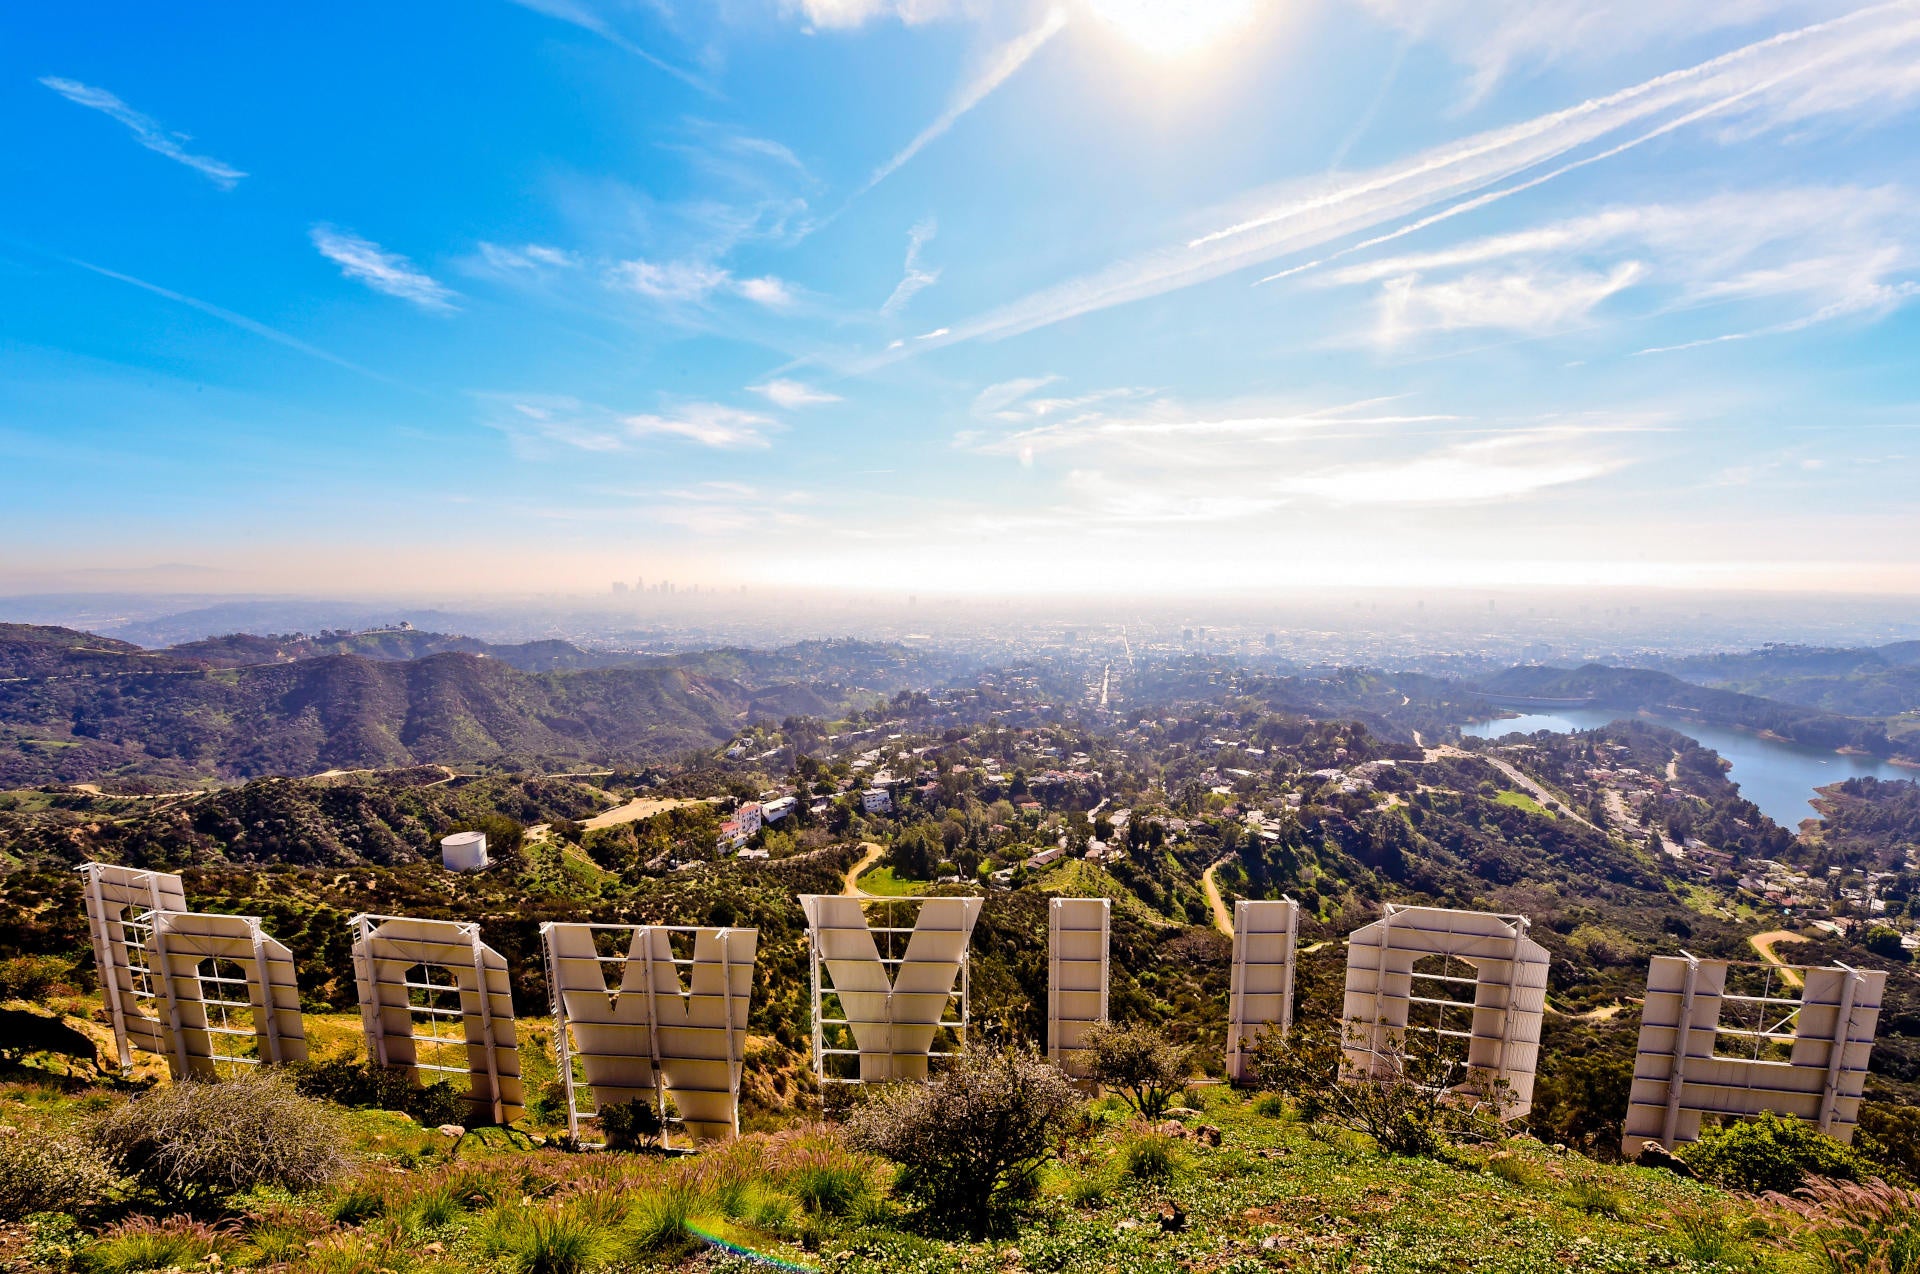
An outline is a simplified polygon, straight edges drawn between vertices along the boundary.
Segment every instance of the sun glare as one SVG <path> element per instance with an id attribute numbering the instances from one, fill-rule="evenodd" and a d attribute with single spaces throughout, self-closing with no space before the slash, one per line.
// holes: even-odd
<path id="1" fill-rule="evenodd" d="M 1092 13 L 1142 49 L 1162 57 L 1187 57 L 1201 52 L 1250 25 L 1259 11 L 1261 0 L 1085 0 Z"/>

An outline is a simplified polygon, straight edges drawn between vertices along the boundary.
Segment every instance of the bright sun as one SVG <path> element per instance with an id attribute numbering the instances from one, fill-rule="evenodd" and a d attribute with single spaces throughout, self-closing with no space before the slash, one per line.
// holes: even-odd
<path id="1" fill-rule="evenodd" d="M 1262 0 L 1084 0 L 1091 11 L 1131 41 L 1152 54 L 1179 58 L 1197 53 L 1251 24 L 1261 7 Z"/>

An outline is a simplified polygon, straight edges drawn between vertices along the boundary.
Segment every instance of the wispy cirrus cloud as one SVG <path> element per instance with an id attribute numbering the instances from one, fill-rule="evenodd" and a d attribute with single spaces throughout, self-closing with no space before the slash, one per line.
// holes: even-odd
<path id="1" fill-rule="evenodd" d="M 772 416 L 711 402 L 691 402 L 655 412 L 630 414 L 564 395 L 486 394 L 479 397 L 488 407 L 483 422 L 509 437 L 518 455 L 535 460 L 573 453 L 611 455 L 633 451 L 640 442 L 653 439 L 676 439 L 722 450 L 762 449 L 770 445 L 769 435 L 782 427 Z"/>
<path id="2" fill-rule="evenodd" d="M 624 35 L 607 15 L 606 9 L 612 7 L 589 0 L 511 0 L 523 7 L 588 31 L 667 74 L 710 96 L 718 96 L 717 90 L 701 77 L 649 51 Z"/>
<path id="3" fill-rule="evenodd" d="M 1587 317 L 1603 302 L 1646 276 L 1647 270 L 1641 262 L 1628 261 L 1608 271 L 1473 273 L 1440 282 L 1427 282 L 1414 273 L 1385 282 L 1375 340 L 1388 347 L 1417 332 L 1488 328 L 1545 335 Z"/>
<path id="4" fill-rule="evenodd" d="M 1469 136 L 1373 170 L 1255 193 L 1216 215 L 1216 226 L 1179 243 L 1037 292 L 972 320 L 953 325 L 948 341 L 1004 338 L 1081 315 L 1191 286 L 1289 255 L 1318 251 L 1350 235 L 1372 236 L 1316 261 L 1310 260 L 1269 278 L 1298 274 L 1471 212 L 1684 128 L 1711 122 L 1753 130 L 1838 117 L 1909 109 L 1920 92 L 1920 5 L 1901 0 L 1748 45 L 1728 54 L 1535 119 Z"/>
<path id="5" fill-rule="evenodd" d="M 58 76 L 43 76 L 38 82 L 76 104 L 103 113 L 126 127 L 142 146 L 197 171 L 223 189 L 231 189 L 248 174 L 220 160 L 188 151 L 184 145 L 192 139 L 188 134 L 167 129 L 153 118 L 132 108 L 116 95 L 107 90 Z"/>
<path id="6" fill-rule="evenodd" d="M 1847 315 L 1890 310 L 1911 295 L 1913 272 L 1920 267 L 1920 217 L 1907 193 L 1896 188 L 1814 187 L 1765 188 L 1673 204 L 1626 205 L 1426 252 L 1402 254 L 1332 269 L 1318 276 L 1322 287 L 1381 284 L 1379 340 L 1386 344 L 1417 331 L 1486 327 L 1546 333 L 1589 316 L 1601 302 L 1631 286 L 1649 297 L 1639 319 L 1717 310 L 1738 302 L 1757 312 L 1790 307 L 1789 317 L 1764 321 L 1731 336 L 1716 335 L 1657 347 L 1656 353 L 1789 330 Z"/>
<path id="7" fill-rule="evenodd" d="M 881 314 L 886 317 L 896 316 L 916 294 L 939 281 L 941 273 L 939 268 L 928 269 L 921 264 L 921 252 L 925 245 L 935 237 L 938 228 L 936 219 L 928 216 L 910 229 L 902 277 L 881 307 Z"/>
<path id="8" fill-rule="evenodd" d="M 1516 500 L 1549 490 L 1599 478 L 1625 468 L 1630 460 L 1595 444 L 1603 435 L 1580 427 L 1548 426 L 1507 432 L 1491 437 L 1450 444 L 1410 458 L 1342 465 L 1285 476 L 1274 482 L 1278 491 L 1348 506 L 1475 504 Z"/>
<path id="9" fill-rule="evenodd" d="M 356 234 L 323 223 L 311 227 L 310 238 L 317 250 L 338 266 L 345 277 L 358 281 L 379 292 L 405 300 L 430 311 L 450 312 L 456 308 L 452 302 L 457 294 L 422 271 L 403 255 L 387 251 L 378 244 Z"/>
<path id="10" fill-rule="evenodd" d="M 849 199 L 857 199 L 897 172 L 930 144 L 950 130 L 959 120 L 1005 83 L 1067 25 L 1067 10 L 1057 6 L 1049 9 L 1035 28 L 996 49 L 980 72 L 960 86 L 944 110 L 915 137 L 875 170 Z"/>
<path id="11" fill-rule="evenodd" d="M 582 263 L 576 254 L 549 245 L 529 244 L 513 247 L 483 241 L 478 245 L 483 263 L 495 270 L 506 272 L 537 272 L 551 270 L 567 270 L 576 268 Z"/>
<path id="12" fill-rule="evenodd" d="M 784 7 L 799 10 L 814 27 L 826 29 L 850 29 L 880 18 L 891 17 L 911 26 L 947 17 L 968 8 L 964 0 L 784 0 Z"/>
<path id="13" fill-rule="evenodd" d="M 1842 0 L 1719 0 L 1706 4 L 1676 4 L 1661 0 L 1358 0 L 1360 6 L 1418 39 L 1439 45 L 1470 70 L 1468 103 L 1479 101 L 1515 69 L 1572 61 L 1589 61 L 1721 30 L 1737 29 L 1784 13 L 1806 18 L 1831 17 L 1857 7 Z"/>
<path id="14" fill-rule="evenodd" d="M 777 406 L 789 410 L 809 406 L 830 404 L 842 401 L 841 396 L 792 379 L 778 378 L 749 387 L 751 391 L 764 397 Z"/>

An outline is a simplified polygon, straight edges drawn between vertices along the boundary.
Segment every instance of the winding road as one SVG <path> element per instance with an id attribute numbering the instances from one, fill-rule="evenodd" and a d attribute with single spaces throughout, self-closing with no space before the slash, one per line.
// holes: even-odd
<path id="1" fill-rule="evenodd" d="M 1801 935 L 1791 930 L 1775 930 L 1750 936 L 1749 943 L 1762 959 L 1781 970 L 1781 979 L 1786 985 L 1798 989 L 1804 985 L 1802 976 L 1782 960 L 1774 949 L 1777 944 L 1783 942 L 1795 943 L 1808 941 Z"/>
<path id="2" fill-rule="evenodd" d="M 857 879 L 864 871 L 878 863 L 886 851 L 884 846 L 871 842 L 862 842 L 863 856 L 848 869 L 844 879 L 843 896 L 870 898 L 879 896 L 868 894 L 857 887 Z"/>

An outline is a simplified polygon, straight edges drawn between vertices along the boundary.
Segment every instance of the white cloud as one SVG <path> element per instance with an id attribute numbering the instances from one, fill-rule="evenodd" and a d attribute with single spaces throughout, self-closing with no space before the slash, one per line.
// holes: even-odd
<path id="1" fill-rule="evenodd" d="M 1738 301 L 1777 309 L 1783 300 L 1792 304 L 1792 318 L 1768 322 L 1732 338 L 1789 330 L 1849 314 L 1887 311 L 1904 300 L 1911 282 L 1902 277 L 1920 263 L 1920 216 L 1904 192 L 1889 188 L 1791 187 L 1723 194 L 1690 203 L 1626 206 L 1426 252 L 1395 256 L 1333 269 L 1320 277 L 1327 287 L 1381 282 L 1385 287 L 1379 337 L 1387 341 L 1419 329 L 1482 326 L 1546 331 L 1587 316 L 1598 302 L 1631 284 L 1661 297 L 1660 311 L 1691 311 Z M 1659 352 L 1720 341 L 1719 336 L 1660 347 Z M 1455 275 L 1436 284 L 1433 275 Z"/>
<path id="2" fill-rule="evenodd" d="M 772 276 L 737 279 L 726 269 L 701 261 L 654 262 L 643 259 L 616 262 L 607 273 L 612 285 L 667 303 L 702 303 L 719 291 L 730 292 L 769 309 L 787 309 L 795 303 L 795 297 L 789 284 Z"/>
<path id="3" fill-rule="evenodd" d="M 152 118 L 133 109 L 111 92 L 73 80 L 55 76 L 46 76 L 39 79 L 41 84 L 77 104 L 101 112 L 128 128 L 142 146 L 199 172 L 223 189 L 231 189 L 248 174 L 220 160 L 187 152 L 184 144 L 192 139 L 188 134 L 168 130 Z"/>
<path id="4" fill-rule="evenodd" d="M 1409 274 L 1384 282 L 1376 340 L 1389 346 L 1412 333 L 1427 330 L 1449 331 L 1472 328 L 1493 328 L 1532 333 L 1548 333 L 1587 316 L 1602 302 L 1646 276 L 1646 269 L 1640 262 L 1622 262 L 1608 273 L 1582 272 L 1555 274 L 1529 271 L 1514 273 L 1475 273 L 1439 283 L 1423 283 L 1419 274 Z"/>
<path id="5" fill-rule="evenodd" d="M 1028 32 L 997 49 L 981 72 L 962 85 L 944 110 L 904 147 L 878 168 L 851 198 L 858 198 L 900 169 L 929 144 L 943 135 L 963 116 L 1004 83 L 1067 25 L 1067 14 L 1064 8 L 1056 6 L 1049 9 L 1039 24 Z M 840 0 L 858 7 L 862 0 Z"/>
<path id="6" fill-rule="evenodd" d="M 795 298 L 788 284 L 772 275 L 740 280 L 737 285 L 738 293 L 746 299 L 770 309 L 787 309 L 794 304 Z"/>
<path id="7" fill-rule="evenodd" d="M 1322 249 L 1339 239 L 1379 231 L 1392 222 L 1416 219 L 1333 255 L 1347 256 L 1484 206 L 1682 128 L 1710 121 L 1761 129 L 1827 116 L 1879 114 L 1907 108 L 1920 92 L 1920 8 L 1899 2 L 1752 44 L 1734 52 L 1553 113 L 1451 142 L 1369 172 L 1333 177 L 1254 194 L 1217 216 L 1220 228 L 1028 296 L 954 328 L 952 340 L 1006 337 L 1080 315 L 1190 286 L 1287 255 Z M 1567 157 L 1594 144 L 1603 146 L 1578 158 Z M 1296 273 L 1320 263 L 1309 262 L 1283 273 Z"/>
<path id="8" fill-rule="evenodd" d="M 894 317 L 916 295 L 939 280 L 941 272 L 938 268 L 926 269 L 920 263 L 921 250 L 937 233 L 937 221 L 930 216 L 910 228 L 903 276 L 880 309 L 883 316 Z"/>
<path id="9" fill-rule="evenodd" d="M 716 449 L 764 448 L 770 445 L 766 432 L 777 427 L 777 422 L 767 416 L 714 403 L 692 403 L 670 414 L 643 414 L 624 417 L 622 422 L 630 434 L 637 438 L 665 435 L 682 438 Z"/>
<path id="10" fill-rule="evenodd" d="M 389 252 L 373 242 L 350 232 L 319 223 L 310 232 L 312 241 L 321 254 L 337 264 L 345 277 L 355 279 L 380 292 L 410 301 L 424 309 L 450 312 L 455 293 L 421 271 L 402 255 Z"/>
<path id="11" fill-rule="evenodd" d="M 751 391 L 762 395 L 777 406 L 789 410 L 807 406 L 828 404 L 842 401 L 842 397 L 795 380 L 777 378 L 761 384 L 750 387 Z"/>

